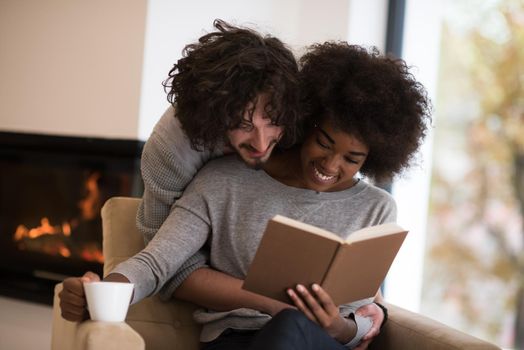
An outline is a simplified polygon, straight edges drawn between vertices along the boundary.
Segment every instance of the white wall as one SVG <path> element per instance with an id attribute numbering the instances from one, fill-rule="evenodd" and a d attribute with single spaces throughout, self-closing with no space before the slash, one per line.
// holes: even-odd
<path id="1" fill-rule="evenodd" d="M 126 138 L 136 138 L 138 125 L 138 112 L 143 50 L 146 0 L 129 1 L 125 0 L 1 0 L 0 8 L 0 130 L 39 133 Z"/>
<path id="2" fill-rule="evenodd" d="M 367 46 L 376 46 L 379 50 L 384 51 L 386 39 L 388 0 L 369 0 L 365 1 L 353 0 L 349 0 L 348 39 L 349 43 Z"/>

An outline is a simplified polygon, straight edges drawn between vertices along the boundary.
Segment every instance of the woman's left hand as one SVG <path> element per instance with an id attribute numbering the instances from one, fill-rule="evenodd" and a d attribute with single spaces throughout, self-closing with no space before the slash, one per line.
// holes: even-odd
<path id="1" fill-rule="evenodd" d="M 297 308 L 301 311 L 311 320 L 319 324 L 331 336 L 343 344 L 347 343 L 352 339 L 356 332 L 356 326 L 351 327 L 350 320 L 345 319 L 340 315 L 338 307 L 334 304 L 330 295 L 317 284 L 313 284 L 311 288 L 314 294 L 310 293 L 305 286 L 298 284 L 296 290 L 288 289 L 287 292 Z"/>

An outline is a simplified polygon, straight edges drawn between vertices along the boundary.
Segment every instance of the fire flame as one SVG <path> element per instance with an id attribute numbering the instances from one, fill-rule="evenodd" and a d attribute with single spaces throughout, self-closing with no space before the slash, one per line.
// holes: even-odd
<path id="1" fill-rule="evenodd" d="M 29 228 L 22 224 L 18 225 L 13 236 L 13 240 L 20 243 L 18 248 L 23 249 L 27 248 L 23 241 L 29 240 L 33 240 L 46 235 L 60 235 L 64 238 L 68 238 L 73 234 L 74 230 L 79 224 L 79 219 L 73 219 L 68 222 L 64 222 L 60 225 L 52 225 L 50 221 L 47 217 L 43 217 L 40 221 L 40 226 Z M 81 221 L 87 221 L 95 219 L 100 212 L 101 204 L 101 195 L 98 186 L 98 181 L 101 173 L 95 172 L 86 181 L 85 186 L 87 193 L 86 197 L 78 202 L 78 206 L 81 212 Z M 51 245 L 47 244 L 43 245 L 39 250 L 45 253 L 53 255 L 59 255 L 65 257 L 71 257 L 72 253 L 63 240 L 57 240 Z M 104 261 L 102 251 L 94 244 L 88 244 L 83 246 L 79 254 L 82 259 L 101 263 Z"/>
<path id="2" fill-rule="evenodd" d="M 62 226 L 52 226 L 48 218 L 44 216 L 41 220 L 41 225 L 35 228 L 29 229 L 23 225 L 19 225 L 16 230 L 15 234 L 13 238 L 15 241 L 19 241 L 26 237 L 34 239 L 43 235 L 63 234 L 65 236 L 71 236 L 71 226 L 66 222 L 63 223 Z"/>
<path id="3" fill-rule="evenodd" d="M 101 201 L 100 196 L 100 192 L 98 188 L 98 181 L 100 177 L 100 173 L 96 172 L 91 175 L 88 179 L 85 186 L 88 193 L 86 197 L 77 204 L 81 210 L 82 214 L 82 218 L 89 220 L 95 219 L 100 211 L 100 205 Z"/>

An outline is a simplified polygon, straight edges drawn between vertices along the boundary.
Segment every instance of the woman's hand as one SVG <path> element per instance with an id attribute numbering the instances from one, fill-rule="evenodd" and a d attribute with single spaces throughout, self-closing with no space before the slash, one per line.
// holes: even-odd
<path id="1" fill-rule="evenodd" d="M 347 343 L 356 335 L 356 326 L 354 321 L 344 318 L 340 315 L 338 307 L 334 304 L 330 295 L 317 284 L 312 285 L 313 296 L 303 285 L 298 284 L 296 290 L 288 289 L 287 292 L 297 308 L 301 311 L 311 320 L 319 324 L 331 336 L 343 344 Z"/>

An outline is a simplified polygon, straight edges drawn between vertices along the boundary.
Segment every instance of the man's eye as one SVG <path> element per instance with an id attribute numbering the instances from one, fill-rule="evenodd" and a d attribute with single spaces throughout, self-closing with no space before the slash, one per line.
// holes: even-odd
<path id="1" fill-rule="evenodd" d="M 244 131 L 249 131 L 253 130 L 253 126 L 254 127 L 252 123 L 244 121 L 239 124 L 238 128 Z"/>

